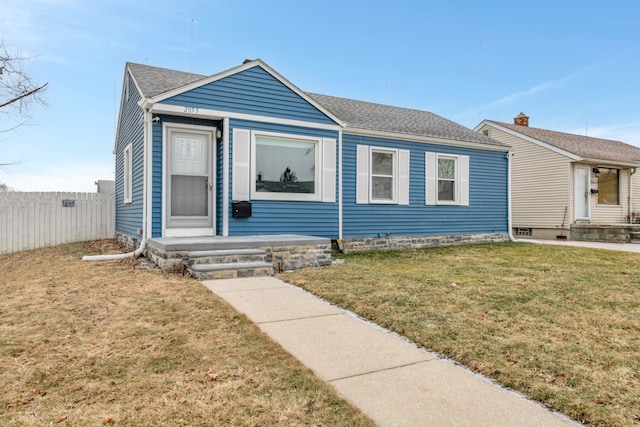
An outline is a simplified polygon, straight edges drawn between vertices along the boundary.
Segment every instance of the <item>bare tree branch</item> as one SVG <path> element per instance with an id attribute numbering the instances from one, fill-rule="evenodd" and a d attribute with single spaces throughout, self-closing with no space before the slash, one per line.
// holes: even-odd
<path id="1" fill-rule="evenodd" d="M 40 91 L 45 89 L 49 83 L 45 83 L 45 84 L 26 93 L 8 101 L 2 104 L 0 104 L 0 108 L 2 108 L 11 104 L 18 101 L 22 100 L 22 99 L 33 95 Z"/>
<path id="2" fill-rule="evenodd" d="M 17 51 L 10 50 L 2 40 L 0 40 L 0 117 L 4 118 L 1 123 L 0 134 L 6 134 L 28 123 L 35 104 L 47 106 L 43 95 L 49 83 L 40 84 L 35 82 L 26 68 L 26 64 L 33 58 L 21 54 Z M 0 169 L 15 164 L 15 162 L 0 161 Z"/>

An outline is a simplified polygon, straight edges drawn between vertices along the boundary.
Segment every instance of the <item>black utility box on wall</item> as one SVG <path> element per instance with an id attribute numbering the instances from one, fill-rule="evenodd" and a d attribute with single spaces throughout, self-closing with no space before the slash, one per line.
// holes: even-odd
<path id="1" fill-rule="evenodd" d="M 246 218 L 251 217 L 252 213 L 252 207 L 250 202 L 244 201 L 239 202 L 232 202 L 232 216 L 235 218 Z"/>

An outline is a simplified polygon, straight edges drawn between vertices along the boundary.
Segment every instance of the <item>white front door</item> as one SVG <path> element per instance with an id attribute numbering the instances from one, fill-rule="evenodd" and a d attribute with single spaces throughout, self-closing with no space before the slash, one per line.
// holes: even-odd
<path id="1" fill-rule="evenodd" d="M 165 129 L 165 156 L 164 179 L 165 197 L 164 210 L 165 214 L 164 225 L 166 236 L 179 236 L 214 235 L 214 161 L 214 152 L 213 137 L 216 128 L 190 127 L 181 127 L 168 125 Z"/>
<path id="2" fill-rule="evenodd" d="M 586 220 L 590 219 L 590 167 L 576 165 L 574 169 L 574 189 L 575 197 L 574 201 L 575 207 L 575 220 Z"/>

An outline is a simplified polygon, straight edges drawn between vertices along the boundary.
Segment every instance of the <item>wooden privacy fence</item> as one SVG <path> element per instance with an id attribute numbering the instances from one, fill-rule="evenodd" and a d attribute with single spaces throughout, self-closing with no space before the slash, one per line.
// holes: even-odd
<path id="1" fill-rule="evenodd" d="M 107 238 L 113 238 L 115 234 L 115 193 L 73 193 L 51 192 L 0 192 L 0 254 L 8 253 L 74 242 Z"/>

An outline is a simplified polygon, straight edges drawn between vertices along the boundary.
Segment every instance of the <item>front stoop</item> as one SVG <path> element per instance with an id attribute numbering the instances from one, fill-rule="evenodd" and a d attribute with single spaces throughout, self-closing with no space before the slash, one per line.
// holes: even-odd
<path id="1" fill-rule="evenodd" d="M 321 267 L 331 264 L 331 239 L 300 235 L 259 235 L 257 236 L 207 237 L 201 236 L 180 238 L 176 237 L 151 238 L 147 245 L 146 257 L 164 270 L 180 272 L 202 280 L 209 279 L 264 276 L 273 275 L 275 271 L 286 271 L 300 268 Z"/>
<path id="2" fill-rule="evenodd" d="M 183 274 L 187 274 L 199 280 L 224 279 L 248 277 L 252 277 L 273 276 L 274 270 L 270 258 L 266 251 L 258 249 L 231 249 L 227 250 L 189 251 L 183 258 Z"/>

